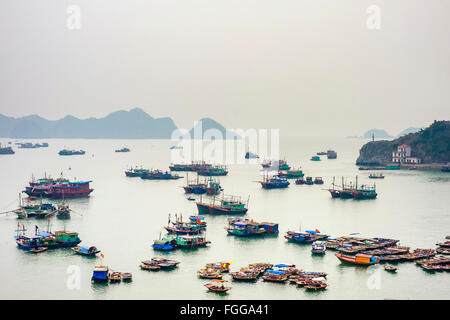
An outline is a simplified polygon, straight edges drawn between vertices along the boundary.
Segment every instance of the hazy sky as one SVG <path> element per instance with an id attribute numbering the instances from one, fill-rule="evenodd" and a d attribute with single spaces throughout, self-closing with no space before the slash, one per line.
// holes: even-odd
<path id="1" fill-rule="evenodd" d="M 214 118 L 229 128 L 280 128 L 281 134 L 316 135 L 346 135 L 361 134 L 369 128 L 383 128 L 393 135 L 407 127 L 427 125 L 435 119 L 450 120 L 450 0 L 394 0 L 388 1 L 344 0 L 157 0 L 87 0 L 83 1 L 45 0 L 2 0 L 0 4 L 0 30 L 1 40 L 0 63 L 0 113 L 10 116 L 37 114 L 50 119 L 57 119 L 69 114 L 82 118 L 103 116 L 113 111 L 139 107 L 155 117 L 170 116 L 180 128 L 191 128 L 194 120 L 207 116 Z M 81 10 L 81 28 L 73 31 L 67 28 L 67 6 L 77 4 Z M 381 8 L 381 30 L 367 29 L 368 7 L 375 4 Z"/>

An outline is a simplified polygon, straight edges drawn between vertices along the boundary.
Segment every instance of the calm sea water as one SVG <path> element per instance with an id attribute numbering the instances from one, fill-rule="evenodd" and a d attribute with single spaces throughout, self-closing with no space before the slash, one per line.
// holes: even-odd
<path id="1" fill-rule="evenodd" d="M 292 184 L 285 190 L 263 190 L 256 181 L 260 179 L 260 169 L 258 165 L 247 164 L 230 166 L 230 174 L 220 179 L 226 194 L 240 195 L 245 199 L 250 196 L 248 216 L 258 221 L 270 221 L 280 223 L 280 235 L 276 237 L 245 239 L 227 236 L 225 229 L 226 216 L 206 216 L 208 222 L 207 237 L 212 243 L 209 248 L 203 248 L 193 251 L 176 251 L 165 254 L 153 251 L 151 244 L 159 236 L 167 222 L 169 213 L 182 213 L 184 218 L 196 213 L 195 202 L 186 200 L 182 187 L 185 183 L 184 179 L 173 181 L 152 181 L 125 177 L 124 170 L 131 165 L 165 169 L 171 161 L 169 148 L 174 142 L 158 140 L 46 140 L 50 144 L 49 148 L 35 149 L 16 149 L 16 155 L 0 157 L 0 178 L 2 189 L 0 196 L 0 212 L 17 208 L 19 192 L 23 190 L 33 174 L 38 178 L 47 173 L 57 178 L 62 170 L 66 178 L 90 179 L 95 190 L 88 199 L 69 199 L 71 208 L 81 215 L 73 214 L 71 219 L 66 221 L 50 218 L 51 231 L 65 229 L 79 232 L 82 244 L 98 246 L 106 257 L 90 259 L 75 254 L 69 249 L 60 249 L 34 254 L 17 249 L 13 237 L 18 220 L 14 214 L 0 215 L 0 272 L 3 276 L 0 292 L 0 299 L 385 299 L 450 299 L 450 275 L 446 273 L 429 273 L 412 263 L 399 264 L 397 274 L 387 273 L 379 265 L 366 268 L 342 265 L 330 250 L 322 257 L 312 257 L 309 245 L 288 244 L 282 235 L 289 230 L 319 229 L 323 233 L 338 236 L 358 232 L 363 236 L 372 237 L 376 236 L 400 239 L 400 244 L 416 248 L 432 248 L 450 234 L 450 174 L 439 172 L 397 171 L 385 172 L 386 179 L 377 181 L 378 200 L 360 201 L 332 199 L 325 189 L 330 185 L 333 176 L 351 178 L 358 174 L 360 183 L 369 182 L 368 172 L 359 172 L 354 164 L 363 140 L 330 138 L 299 138 L 287 137 L 281 139 L 280 152 L 294 167 L 301 165 L 307 176 L 322 176 L 326 184 L 310 186 Z M 231 282 L 232 290 L 224 297 L 208 291 L 203 285 L 208 281 L 197 278 L 196 272 L 208 262 L 232 261 L 231 269 L 236 270 L 250 263 L 261 262 L 294 264 L 305 270 L 328 272 L 326 291 L 310 293 L 294 285 L 262 282 L 250 283 Z M 94 266 L 102 263 L 118 271 L 133 273 L 133 282 L 104 285 L 91 284 L 90 280 Z M 140 261 L 162 255 L 180 261 L 179 267 L 173 271 L 148 272 L 139 269 Z M 309 160 L 315 152 L 332 148 L 338 152 L 338 159 L 313 162 Z M 88 152 L 85 156 L 58 157 L 57 152 L 65 146 L 72 148 L 82 148 Z M 80 268 L 80 289 L 70 289 L 67 284 L 70 279 L 72 266 Z M 47 229 L 47 220 L 20 220 L 32 233 L 35 225 Z M 114 149 L 128 145 L 131 153 L 115 153 Z"/>

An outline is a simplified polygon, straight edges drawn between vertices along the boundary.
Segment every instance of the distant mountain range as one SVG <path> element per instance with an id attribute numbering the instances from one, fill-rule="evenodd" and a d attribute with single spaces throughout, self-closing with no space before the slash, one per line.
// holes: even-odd
<path id="1" fill-rule="evenodd" d="M 386 139 L 395 138 L 389 134 L 389 133 L 382 129 L 370 129 L 363 134 L 363 136 L 347 136 L 347 138 L 372 138 L 372 133 L 376 139 Z M 423 129 L 423 127 L 418 128 L 416 127 L 410 127 L 402 131 L 397 135 L 394 137 L 397 138 L 406 135 L 410 133 L 415 133 Z"/>
<path id="2" fill-rule="evenodd" d="M 173 133 L 177 128 L 172 119 L 168 117 L 160 118 L 154 118 L 139 108 L 135 108 L 129 111 L 122 110 L 111 113 L 102 118 L 97 118 L 79 119 L 70 115 L 58 120 L 47 120 L 37 115 L 33 115 L 19 118 L 8 117 L 0 114 L 0 137 L 21 139 L 64 138 L 68 139 L 73 138 L 102 139 L 170 139 Z M 224 138 L 226 133 L 233 134 L 213 119 L 205 118 L 200 120 L 197 124 L 202 123 L 203 128 L 202 133 L 207 129 L 216 129 L 223 134 Z M 189 133 L 193 132 L 193 127 Z"/>

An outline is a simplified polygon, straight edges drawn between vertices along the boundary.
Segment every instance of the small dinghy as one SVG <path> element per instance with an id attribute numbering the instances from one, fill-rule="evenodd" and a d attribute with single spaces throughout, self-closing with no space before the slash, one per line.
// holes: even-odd
<path id="1" fill-rule="evenodd" d="M 224 286 L 224 282 L 228 282 L 225 280 L 221 280 L 215 279 L 211 281 L 212 282 L 204 285 L 204 286 L 208 288 L 210 291 L 222 293 L 222 292 L 226 292 L 232 288 Z"/>
<path id="2" fill-rule="evenodd" d="M 395 267 L 391 265 L 385 265 L 384 268 L 386 271 L 395 272 L 397 271 L 397 267 Z"/>
<path id="3" fill-rule="evenodd" d="M 122 280 L 122 276 L 121 272 L 119 272 L 113 271 L 115 272 L 111 272 L 108 277 L 111 283 L 112 282 L 120 282 Z"/>
<path id="4" fill-rule="evenodd" d="M 33 253 L 38 253 L 43 252 L 49 249 L 47 248 L 49 247 L 33 247 L 35 248 L 31 248 L 29 251 Z"/>
<path id="5" fill-rule="evenodd" d="M 122 280 L 125 281 L 132 281 L 132 274 L 130 273 L 122 273 Z"/>

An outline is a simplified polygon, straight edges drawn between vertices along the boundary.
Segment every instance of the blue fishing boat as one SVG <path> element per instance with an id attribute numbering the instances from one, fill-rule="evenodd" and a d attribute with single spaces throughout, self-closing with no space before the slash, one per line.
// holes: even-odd
<path id="1" fill-rule="evenodd" d="M 164 172 L 160 170 L 152 170 L 151 172 L 145 173 L 141 175 L 141 179 L 156 180 L 174 180 L 182 178 L 182 176 L 177 175 L 179 174 L 174 174 L 170 172 L 166 171 Z"/>
<path id="2" fill-rule="evenodd" d="M 9 147 L 2 147 L 0 143 L 0 154 L 13 154 L 15 153 L 12 148 L 8 146 Z"/>
<path id="3" fill-rule="evenodd" d="M 84 155 L 85 153 L 85 151 L 83 150 L 72 150 L 64 149 L 58 152 L 60 153 L 57 154 L 65 156 L 70 155 Z"/>
<path id="4" fill-rule="evenodd" d="M 320 234 L 318 230 L 307 230 L 304 232 L 299 232 L 289 231 L 285 234 L 285 238 L 289 241 L 291 242 L 302 243 L 311 243 L 315 241 L 328 238 L 328 235 L 322 234 Z"/>
<path id="5" fill-rule="evenodd" d="M 130 149 L 125 147 L 123 148 L 114 150 L 116 151 L 114 152 L 130 152 Z"/>
<path id="6" fill-rule="evenodd" d="M 75 252 L 81 255 L 88 256 L 95 256 L 96 254 L 102 252 L 99 250 L 94 246 L 77 246 L 73 248 L 70 248 Z"/>
<path id="7" fill-rule="evenodd" d="M 99 265 L 101 266 L 95 266 L 91 280 L 95 282 L 107 282 L 109 277 L 109 268 L 106 266 Z"/>
<path id="8" fill-rule="evenodd" d="M 288 187 L 290 183 L 287 179 L 278 177 L 279 176 L 274 176 L 270 178 L 266 177 L 261 181 L 260 182 L 263 188 L 266 189 L 286 188 Z"/>
<path id="9" fill-rule="evenodd" d="M 154 242 L 152 246 L 154 250 L 169 251 L 174 250 L 177 246 L 176 236 L 167 236 L 162 239 L 154 240 Z"/>
<path id="10" fill-rule="evenodd" d="M 321 160 L 319 156 L 312 156 L 311 161 L 320 161 Z"/>

